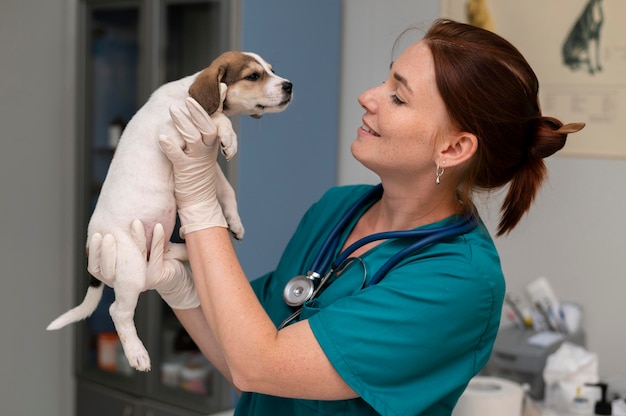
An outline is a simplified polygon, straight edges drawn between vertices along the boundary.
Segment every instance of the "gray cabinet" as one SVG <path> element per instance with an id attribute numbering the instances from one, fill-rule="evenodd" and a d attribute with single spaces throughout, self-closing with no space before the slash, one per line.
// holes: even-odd
<path id="1" fill-rule="evenodd" d="M 98 416 L 201 416 L 202 413 L 186 410 L 180 407 L 147 398 L 136 397 L 120 392 L 120 390 L 87 381 L 84 381 L 78 384 L 77 393 L 77 414 L 81 415 Z"/>
<path id="2" fill-rule="evenodd" d="M 78 4 L 80 42 L 79 59 L 78 173 L 78 193 L 80 202 L 77 232 L 77 252 L 83 252 L 87 225 L 121 133 L 125 125 L 155 89 L 163 83 L 183 77 L 208 66 L 214 57 L 230 47 L 231 0 L 80 0 Z M 229 385 L 199 352 L 160 297 L 152 292 L 142 293 L 136 312 L 135 321 L 139 335 L 149 351 L 152 363 L 152 372 L 142 374 L 129 367 L 107 310 L 114 298 L 113 291 L 107 287 L 100 305 L 91 317 L 77 325 L 76 337 L 77 415 L 205 415 L 233 407 L 235 396 Z M 77 267 L 77 301 L 83 298 L 89 281 L 85 258 L 81 258 Z"/>
<path id="3" fill-rule="evenodd" d="M 77 415 L 104 416 L 111 416 L 115 415 L 124 416 L 137 416 L 142 414 L 142 409 L 141 400 L 122 393 L 118 390 L 108 388 L 98 384 L 87 382 L 80 382 L 77 388 Z"/>

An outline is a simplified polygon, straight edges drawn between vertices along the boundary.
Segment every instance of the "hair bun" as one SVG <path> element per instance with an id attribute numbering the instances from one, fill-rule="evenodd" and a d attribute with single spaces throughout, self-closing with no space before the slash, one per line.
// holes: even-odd
<path id="1" fill-rule="evenodd" d="M 551 117 L 541 117 L 535 132 L 535 137 L 529 150 L 530 154 L 535 157 L 543 159 L 552 155 L 563 148 L 566 142 L 567 135 L 581 130 L 585 125 L 585 123 L 571 123 L 563 125 L 558 119 Z"/>

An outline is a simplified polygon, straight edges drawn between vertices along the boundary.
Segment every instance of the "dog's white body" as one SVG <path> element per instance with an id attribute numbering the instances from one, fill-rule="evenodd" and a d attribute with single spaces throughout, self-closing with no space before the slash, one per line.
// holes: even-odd
<path id="1" fill-rule="evenodd" d="M 120 141 L 100 193 L 98 201 L 88 226 L 88 241 L 94 233 L 109 233 L 114 235 L 118 244 L 124 244 L 124 239 L 131 243 L 129 224 L 138 217 L 143 222 L 150 242 L 153 226 L 159 222 L 163 225 L 166 235 L 172 235 L 176 217 L 176 203 L 173 190 L 172 164 L 162 152 L 157 139 L 161 134 L 170 137 L 178 136 L 169 115 L 169 106 L 178 106 L 184 108 L 184 101 L 188 96 L 187 92 L 196 74 L 164 85 L 157 90 L 143 107 L 129 122 Z"/>
<path id="2" fill-rule="evenodd" d="M 237 139 L 227 115 L 247 114 L 257 118 L 266 112 L 278 112 L 284 110 L 292 98 L 291 82 L 274 74 L 270 66 L 256 54 L 230 51 L 222 55 L 206 69 L 193 75 L 165 84 L 155 91 L 147 102 L 129 122 L 121 138 L 110 166 L 93 214 L 88 225 L 87 252 L 94 233 L 113 235 L 117 248 L 117 260 L 114 280 L 103 282 L 115 289 L 115 300 L 109 310 L 129 363 L 138 370 L 150 371 L 149 356 L 136 332 L 133 319 L 139 294 L 146 289 L 146 259 L 130 234 L 131 224 L 136 218 L 143 222 L 147 238 L 147 250 L 149 250 L 154 226 L 161 222 L 167 237 L 173 233 L 176 217 L 176 203 L 173 189 L 174 183 L 171 163 L 161 151 L 158 141 L 159 136 L 180 137 L 170 117 L 169 108 L 176 106 L 185 109 L 184 100 L 191 95 L 203 106 L 216 125 L 223 152 L 228 159 L 237 152 Z M 218 166 L 217 179 L 217 195 L 230 229 L 236 238 L 242 239 L 244 231 L 238 214 L 235 193 Z M 90 316 L 100 301 L 103 287 L 98 281 L 92 282 L 82 304 L 62 315 L 51 323 L 47 329 L 53 330 Z M 184 245 L 180 246 L 176 258 L 185 259 Z M 226 96 L 220 94 L 220 84 L 227 84 Z"/>

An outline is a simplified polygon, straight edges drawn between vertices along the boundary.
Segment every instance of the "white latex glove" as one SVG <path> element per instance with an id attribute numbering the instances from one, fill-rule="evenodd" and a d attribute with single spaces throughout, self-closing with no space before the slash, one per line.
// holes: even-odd
<path id="1" fill-rule="evenodd" d="M 154 226 L 147 270 L 146 289 L 156 289 L 166 303 L 173 309 L 190 309 L 199 306 L 200 302 L 196 292 L 191 271 L 180 261 L 174 258 L 165 250 L 166 244 L 171 248 L 177 246 L 166 242 L 162 224 L 158 223 Z M 139 220 L 134 220 L 131 226 L 131 234 L 138 247 L 142 250 L 142 252 L 146 257 L 146 235 L 143 223 Z"/>
<path id="2" fill-rule="evenodd" d="M 217 136 L 217 130 L 211 119 L 205 111 L 194 99 L 189 97 L 186 101 L 186 110 L 179 107 L 170 107 L 170 114 L 176 128 L 184 139 L 184 148 L 180 147 L 174 138 L 161 135 L 159 141 L 160 146 L 165 154 L 172 163 L 174 174 L 174 187 L 181 224 L 180 233 L 182 238 L 187 233 L 211 227 L 229 228 L 216 195 L 216 172 L 217 156 L 220 146 Z"/>
<path id="3" fill-rule="evenodd" d="M 147 262 L 146 278 L 144 287 L 142 291 L 156 289 L 163 299 L 173 309 L 190 309 L 200 305 L 191 272 L 182 262 L 173 257 L 165 250 L 166 244 L 163 228 L 161 224 L 156 224 L 154 228 L 149 259 L 146 247 L 146 237 L 144 225 L 140 220 L 134 220 L 131 226 L 131 235 Z M 113 282 L 115 277 L 117 250 L 117 244 L 114 236 L 110 234 L 102 235 L 97 233 L 92 236 L 88 258 L 88 270 L 92 275 L 100 280 Z M 168 243 L 168 249 L 177 247 Z"/>

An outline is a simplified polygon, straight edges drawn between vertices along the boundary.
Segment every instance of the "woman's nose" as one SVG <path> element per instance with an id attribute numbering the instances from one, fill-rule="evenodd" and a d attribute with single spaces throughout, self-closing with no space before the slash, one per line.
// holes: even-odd
<path id="1" fill-rule="evenodd" d="M 376 88 L 372 88 L 365 91 L 358 96 L 358 101 L 362 108 L 363 108 L 369 112 L 373 112 L 376 107 L 375 95 L 374 93 Z"/>

